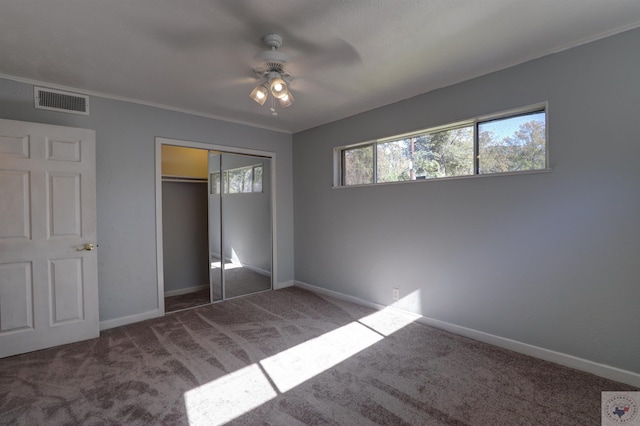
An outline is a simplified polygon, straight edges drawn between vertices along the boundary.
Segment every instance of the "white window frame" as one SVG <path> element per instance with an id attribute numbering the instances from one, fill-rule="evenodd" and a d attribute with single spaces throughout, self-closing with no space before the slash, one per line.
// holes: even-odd
<path id="1" fill-rule="evenodd" d="M 502 176 L 528 174 L 547 173 L 551 171 L 550 162 L 549 121 L 549 113 L 548 102 L 543 102 L 490 114 L 483 115 L 446 124 L 363 142 L 335 147 L 333 151 L 333 188 L 337 189 L 379 185 L 400 184 L 458 179 L 464 179 L 494 176 Z M 415 136 L 455 129 L 469 126 L 473 126 L 474 140 L 474 161 L 473 174 L 466 175 L 388 182 L 377 182 L 377 144 L 409 138 Z M 545 116 L 545 168 L 539 169 L 508 172 L 486 173 L 478 173 L 478 147 L 479 143 L 478 126 L 486 122 L 524 115 L 537 112 L 544 112 Z M 350 185 L 344 185 L 343 178 L 343 154 L 344 150 L 361 147 L 373 144 L 373 183 Z"/>

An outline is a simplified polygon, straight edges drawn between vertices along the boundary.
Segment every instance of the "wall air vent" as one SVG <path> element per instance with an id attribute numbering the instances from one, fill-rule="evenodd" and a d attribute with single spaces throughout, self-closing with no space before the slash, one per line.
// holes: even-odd
<path id="1" fill-rule="evenodd" d="M 89 96 L 69 92 L 39 87 L 34 87 L 35 108 L 77 114 L 89 115 Z"/>

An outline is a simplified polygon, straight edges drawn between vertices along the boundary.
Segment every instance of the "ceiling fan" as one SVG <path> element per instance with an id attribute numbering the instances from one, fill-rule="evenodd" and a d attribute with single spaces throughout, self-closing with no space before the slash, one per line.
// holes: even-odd
<path id="1" fill-rule="evenodd" d="M 277 100 L 281 107 L 285 108 L 293 104 L 294 100 L 293 96 L 290 91 L 290 85 L 293 80 L 292 75 L 285 70 L 285 64 L 288 60 L 288 56 L 284 53 L 278 50 L 282 45 L 282 37 L 278 34 L 270 33 L 262 36 L 262 42 L 269 49 L 259 53 L 258 58 L 262 61 L 261 65 L 253 69 L 253 71 L 259 79 L 259 83 L 251 92 L 249 96 L 260 105 L 264 105 L 271 94 L 272 100 L 270 109 L 273 116 L 277 116 L 277 112 L 275 109 L 275 101 Z"/>

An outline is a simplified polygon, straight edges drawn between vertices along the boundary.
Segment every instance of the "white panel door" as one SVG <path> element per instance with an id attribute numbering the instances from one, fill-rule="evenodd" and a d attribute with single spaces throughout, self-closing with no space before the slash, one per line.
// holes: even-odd
<path id="1" fill-rule="evenodd" d="M 9 120 L 0 120 L 0 357 L 4 357 L 96 337 L 99 333 L 96 237 L 95 154 L 95 131 Z"/>

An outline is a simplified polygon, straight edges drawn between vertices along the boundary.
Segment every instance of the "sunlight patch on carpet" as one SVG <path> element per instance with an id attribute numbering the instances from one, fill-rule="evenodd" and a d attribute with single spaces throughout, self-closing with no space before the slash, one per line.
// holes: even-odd
<path id="1" fill-rule="evenodd" d="M 219 425 L 224 424 L 250 411 L 322 373 L 373 345 L 418 319 L 419 315 L 401 311 L 391 306 L 281 352 L 249 366 L 191 390 L 184 394 L 185 403 L 190 425 Z"/>
<path id="2" fill-rule="evenodd" d="M 253 364 L 186 392 L 184 396 L 185 404 L 190 425 L 222 425 L 276 397 L 276 392 L 257 364 Z"/>
<path id="3" fill-rule="evenodd" d="M 357 322 L 353 322 L 316 338 L 310 340 L 299 345 L 279 353 L 260 362 L 275 384 L 280 392 L 284 393 L 323 372 L 383 339 L 383 336 Z"/>

